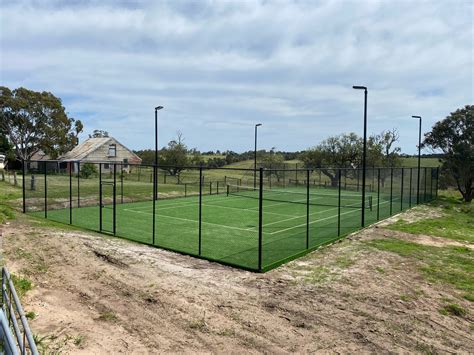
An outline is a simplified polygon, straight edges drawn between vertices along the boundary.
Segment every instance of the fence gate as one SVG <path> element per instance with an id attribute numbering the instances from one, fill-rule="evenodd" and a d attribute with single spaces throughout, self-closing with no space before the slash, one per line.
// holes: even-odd
<path id="1" fill-rule="evenodd" d="M 114 234 L 116 233 L 116 166 L 114 163 L 113 170 L 113 179 L 110 179 L 110 174 L 108 179 L 102 179 L 102 169 L 100 169 L 100 192 L 99 190 L 100 198 L 100 231 L 103 232 Z"/>

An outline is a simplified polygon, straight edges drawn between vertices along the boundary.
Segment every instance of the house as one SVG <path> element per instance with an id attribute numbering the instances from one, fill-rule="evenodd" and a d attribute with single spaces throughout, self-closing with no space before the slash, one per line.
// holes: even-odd
<path id="1" fill-rule="evenodd" d="M 39 172 L 44 171 L 45 164 L 47 171 L 58 171 L 59 167 L 57 162 L 50 161 L 51 157 L 40 149 L 33 154 L 28 162 L 26 167 L 28 171 Z"/>
<path id="2" fill-rule="evenodd" d="M 142 159 L 139 157 L 129 149 L 112 137 L 90 137 L 82 143 L 78 145 L 73 149 L 59 158 L 61 162 L 61 168 L 71 169 L 76 174 L 78 170 L 78 166 L 77 161 L 81 164 L 88 163 L 102 163 L 102 170 L 105 172 L 113 170 L 113 163 L 120 163 L 121 165 L 117 166 L 117 171 L 122 171 L 129 172 L 130 168 L 129 164 L 141 164 Z"/>

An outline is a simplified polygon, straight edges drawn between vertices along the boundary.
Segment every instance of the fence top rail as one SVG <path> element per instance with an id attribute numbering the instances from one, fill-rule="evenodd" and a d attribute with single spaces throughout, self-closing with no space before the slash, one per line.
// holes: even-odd
<path id="1" fill-rule="evenodd" d="M 223 167 L 192 166 L 185 165 L 181 166 L 169 165 L 161 165 L 159 164 L 155 167 L 164 169 L 169 168 L 177 168 L 185 170 L 187 169 L 192 170 L 198 170 L 202 168 L 204 170 L 218 170 L 241 171 L 258 171 L 261 169 L 268 172 L 274 171 L 276 172 L 280 171 L 291 172 L 300 172 L 325 170 L 358 171 L 363 171 L 362 167 L 358 167 L 354 168 L 350 167 L 333 167 L 329 166 L 325 167 L 295 168 L 290 169 L 288 168 L 273 168 L 257 167 L 257 169 L 251 168 Z M 117 161 L 93 161 L 65 160 L 25 160 L 24 163 L 81 163 L 118 165 L 123 166 L 123 165 L 135 167 L 148 167 L 153 168 L 156 164 L 146 164 L 128 163 Z M 383 169 L 417 169 L 417 167 L 407 166 L 394 166 L 390 167 L 376 166 L 366 167 L 366 170 Z M 434 169 L 439 168 L 436 166 L 425 166 L 420 169 Z"/>

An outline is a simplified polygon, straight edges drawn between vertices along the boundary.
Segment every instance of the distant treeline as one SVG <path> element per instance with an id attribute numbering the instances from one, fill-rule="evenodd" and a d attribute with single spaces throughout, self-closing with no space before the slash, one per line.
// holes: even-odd
<path id="1" fill-rule="evenodd" d="M 217 150 L 215 151 L 211 151 L 201 152 L 195 149 L 188 150 L 189 164 L 195 166 L 201 166 L 213 168 L 220 167 L 234 163 L 254 159 L 254 151 L 250 151 L 239 153 L 230 150 L 222 151 Z M 142 160 L 143 164 L 154 164 L 155 150 L 145 149 L 147 150 L 140 150 L 134 151 Z M 284 160 L 293 160 L 298 158 L 301 152 L 297 152 L 271 151 L 274 154 L 278 154 L 284 157 Z M 257 156 L 260 157 L 270 154 L 270 151 L 263 150 L 257 151 Z M 160 154 L 161 150 L 157 153 Z"/>

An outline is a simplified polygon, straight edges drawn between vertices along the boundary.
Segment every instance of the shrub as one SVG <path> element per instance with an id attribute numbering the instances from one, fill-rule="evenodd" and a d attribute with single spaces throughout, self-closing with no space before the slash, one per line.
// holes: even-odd
<path id="1" fill-rule="evenodd" d="M 81 177 L 86 179 L 92 176 L 93 175 L 97 174 L 97 169 L 95 165 L 95 164 L 90 163 L 86 163 L 81 167 L 80 174 Z"/>

